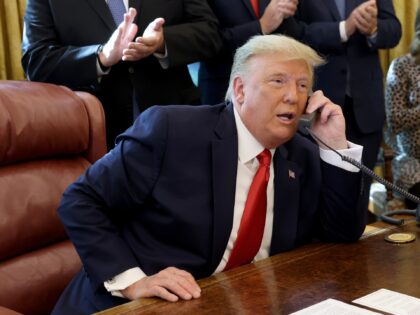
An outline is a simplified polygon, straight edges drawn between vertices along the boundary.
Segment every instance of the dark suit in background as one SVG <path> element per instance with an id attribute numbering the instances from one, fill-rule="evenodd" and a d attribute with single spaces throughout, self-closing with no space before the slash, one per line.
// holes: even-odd
<path id="1" fill-rule="evenodd" d="M 364 146 L 363 161 L 369 168 L 373 168 L 376 162 L 381 139 L 383 126 L 385 117 L 383 76 L 378 55 L 378 49 L 392 48 L 397 45 L 401 36 L 401 26 L 394 12 L 392 0 L 378 0 L 378 25 L 376 38 L 369 43 L 367 36 L 357 31 L 345 43 L 341 42 L 339 30 L 339 22 L 343 20 L 334 0 L 300 0 L 295 18 L 305 23 L 304 41 L 327 58 L 327 63 L 316 71 L 315 85 L 314 90 L 319 89 L 323 90 L 324 94 L 335 103 L 343 106 L 344 113 L 346 120 L 346 132 L 349 140 Z M 346 18 L 359 5 L 365 0 L 345 0 L 346 8 Z M 346 98 L 346 88 L 350 93 Z"/>
<path id="2" fill-rule="evenodd" d="M 207 0 L 210 6 L 219 21 L 220 30 L 223 41 L 223 47 L 220 53 L 212 58 L 207 59 L 200 63 L 198 79 L 202 95 L 202 104 L 216 104 L 224 101 L 228 85 L 233 60 L 233 56 L 237 48 L 244 44 L 249 38 L 255 35 L 261 35 L 261 28 L 259 20 L 254 11 L 249 0 Z M 302 27 L 291 17 L 284 20 L 280 25 L 273 33 L 284 34 L 299 39 L 302 35 Z M 261 17 L 270 0 L 259 0 L 259 10 Z"/>
<path id="3" fill-rule="evenodd" d="M 190 272 L 196 279 L 208 276 L 214 272 L 222 258 L 232 229 L 238 157 L 238 140 L 232 104 L 212 106 L 177 106 L 153 107 L 141 114 L 132 127 L 120 137 L 116 147 L 88 170 L 85 175 L 68 189 L 59 210 L 60 217 L 85 266 L 66 290 L 57 305 L 55 314 L 88 314 L 127 301 L 113 296 L 104 289 L 103 282 L 125 270 L 139 265 L 147 275 L 152 275 L 169 266 L 174 266 Z M 297 133 L 291 140 L 277 148 L 273 158 L 275 179 L 273 231 L 270 249 L 270 256 L 312 241 L 314 237 L 337 242 L 358 240 L 364 229 L 364 210 L 359 206 L 361 173 L 348 172 L 319 160 L 319 147 Z"/>
<path id="4" fill-rule="evenodd" d="M 133 116 L 154 104 L 194 104 L 199 102 L 199 92 L 192 82 L 187 69 L 187 64 L 213 55 L 220 47 L 216 20 L 206 2 L 201 0 L 129 0 L 129 6 L 137 9 L 137 16 L 134 22 L 139 26 L 137 37 L 141 35 L 148 24 L 158 17 L 163 17 L 166 22 L 164 26 L 164 37 L 168 53 L 169 69 L 163 69 L 154 55 L 136 62 L 120 62 L 112 67 L 110 73 L 98 80 L 96 64 L 98 46 L 108 41 L 116 26 L 105 0 L 28 0 L 25 18 L 25 28 L 23 39 L 23 55 L 22 62 L 26 75 L 30 80 L 48 82 L 65 85 L 75 90 L 84 90 L 94 93 L 101 101 L 105 109 L 107 124 L 108 147 L 112 148 L 115 137 L 133 123 Z"/>
<path id="5" fill-rule="evenodd" d="M 364 146 L 362 162 L 371 169 L 375 167 L 382 137 L 382 131 L 385 118 L 383 76 L 377 49 L 391 48 L 397 45 L 401 36 L 401 26 L 394 12 L 392 0 L 377 0 L 377 30 L 376 37 L 371 40 L 356 29 L 346 42 L 341 41 L 339 29 L 339 22 L 345 19 L 340 14 L 335 0 L 300 0 L 296 16 L 305 26 L 305 33 L 303 41 L 326 57 L 327 63 L 316 71 L 314 90 L 321 89 L 328 98 L 343 107 L 343 111 L 346 121 L 346 131 L 347 139 Z M 361 0 L 345 0 L 344 14 L 346 19 L 353 10 L 365 1 Z M 365 186 L 366 193 L 365 208 L 368 209 L 370 184 L 371 180 L 367 178 Z M 376 221 L 373 216 L 369 221 Z M 366 212 L 370 218 L 370 212 Z"/>

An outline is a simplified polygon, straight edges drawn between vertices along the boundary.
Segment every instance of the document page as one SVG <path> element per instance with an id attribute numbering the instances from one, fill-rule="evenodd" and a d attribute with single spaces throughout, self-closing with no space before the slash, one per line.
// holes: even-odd
<path id="1" fill-rule="evenodd" d="M 360 298 L 353 301 L 355 303 L 396 315 L 420 314 L 420 299 L 415 297 L 385 289 L 381 289 L 379 290 Z"/>
<path id="2" fill-rule="evenodd" d="M 289 315 L 338 315 L 336 314 L 345 315 L 363 315 L 382 314 L 367 310 L 333 299 L 328 299 L 323 301 Z"/>

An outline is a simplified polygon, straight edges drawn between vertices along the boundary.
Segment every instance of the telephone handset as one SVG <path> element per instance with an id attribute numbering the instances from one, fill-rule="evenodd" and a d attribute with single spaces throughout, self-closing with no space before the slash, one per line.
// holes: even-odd
<path id="1" fill-rule="evenodd" d="M 310 129 L 313 122 L 316 116 L 318 111 L 315 111 L 309 114 L 305 112 L 308 105 L 309 99 L 309 97 L 313 94 L 311 93 L 310 93 L 306 104 L 305 107 L 304 112 L 301 116 L 299 120 L 299 126 L 298 128 L 303 134 L 308 135 L 308 129 Z"/>

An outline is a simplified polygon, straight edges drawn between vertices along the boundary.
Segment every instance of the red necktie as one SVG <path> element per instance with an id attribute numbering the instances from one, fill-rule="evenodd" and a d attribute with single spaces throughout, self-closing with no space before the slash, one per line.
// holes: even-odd
<path id="1" fill-rule="evenodd" d="M 251 4 L 255 13 L 258 18 L 260 17 L 259 12 L 259 0 L 250 0 L 251 2 Z"/>
<path id="2" fill-rule="evenodd" d="M 260 248 L 265 225 L 267 202 L 266 192 L 269 179 L 270 171 L 271 152 L 266 149 L 257 156 L 260 164 L 258 169 L 251 184 L 248 194 L 243 215 L 241 221 L 237 238 L 234 245 L 226 266 L 223 270 L 227 270 L 242 265 L 250 263 L 254 258 Z"/>

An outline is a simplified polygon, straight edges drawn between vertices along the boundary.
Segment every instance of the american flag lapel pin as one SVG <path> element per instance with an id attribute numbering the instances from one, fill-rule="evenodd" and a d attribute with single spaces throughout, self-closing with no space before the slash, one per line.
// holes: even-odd
<path id="1" fill-rule="evenodd" d="M 288 172 L 289 179 L 295 179 L 295 172 L 289 169 Z"/>

